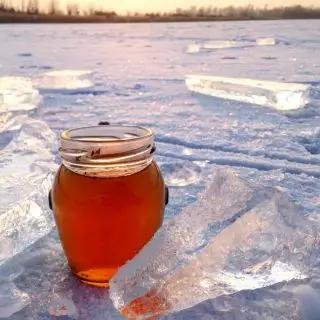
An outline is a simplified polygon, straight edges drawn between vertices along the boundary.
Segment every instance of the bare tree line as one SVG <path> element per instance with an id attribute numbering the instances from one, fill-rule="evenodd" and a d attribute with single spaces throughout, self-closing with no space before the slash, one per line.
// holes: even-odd
<path id="1" fill-rule="evenodd" d="M 58 0 L 49 0 L 47 7 L 40 6 L 39 0 L 20 0 L 20 4 L 14 4 L 9 0 L 0 0 L 0 12 L 18 13 L 39 14 L 62 15 L 74 16 L 87 15 L 95 15 L 108 14 L 108 12 L 101 9 L 96 8 L 90 5 L 85 9 L 81 9 L 79 5 L 75 2 L 69 2 L 63 7 L 60 5 Z"/>
<path id="2" fill-rule="evenodd" d="M 58 0 L 49 0 L 48 4 L 45 8 L 39 5 L 41 0 L 20 0 L 20 3 L 15 5 L 9 0 L 0 0 L 0 13 L 17 14 L 40 15 L 44 16 L 75 17 L 95 17 L 101 20 L 118 20 L 124 19 L 126 22 L 129 18 L 134 21 L 172 21 L 176 20 L 180 21 L 191 20 L 217 20 L 227 18 L 231 20 L 244 19 L 289 19 L 312 18 L 320 18 L 320 8 L 316 7 L 304 7 L 300 5 L 287 7 L 269 8 L 267 5 L 261 8 L 250 5 L 239 7 L 230 6 L 222 8 L 218 8 L 213 6 L 205 7 L 199 7 L 193 6 L 187 9 L 178 8 L 173 12 L 156 13 L 152 12 L 148 13 L 132 13 L 128 12 L 127 15 L 120 15 L 113 11 L 107 11 L 103 9 L 95 7 L 91 5 L 86 8 L 82 8 L 75 2 L 68 2 L 65 7 L 61 7 Z"/>

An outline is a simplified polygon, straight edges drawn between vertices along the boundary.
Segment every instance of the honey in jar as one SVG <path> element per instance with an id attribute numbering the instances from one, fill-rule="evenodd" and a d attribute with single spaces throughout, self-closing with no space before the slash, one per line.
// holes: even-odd
<path id="1" fill-rule="evenodd" d="M 150 129 L 134 126 L 98 126 L 75 129 L 63 132 L 61 136 L 61 147 L 59 151 L 62 159 L 62 163 L 56 175 L 51 195 L 52 206 L 57 227 L 63 248 L 69 264 L 72 270 L 83 282 L 100 287 L 107 287 L 109 281 L 121 266 L 131 259 L 145 246 L 162 224 L 166 199 L 166 188 L 160 171 L 153 157 L 154 147 L 153 134 Z"/>

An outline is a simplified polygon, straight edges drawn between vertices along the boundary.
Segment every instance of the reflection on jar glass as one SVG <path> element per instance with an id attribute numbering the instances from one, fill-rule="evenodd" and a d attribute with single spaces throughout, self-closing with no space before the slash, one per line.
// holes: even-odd
<path id="1" fill-rule="evenodd" d="M 60 153 L 62 162 L 54 182 L 51 198 L 56 223 L 65 253 L 72 271 L 84 282 L 101 287 L 107 287 L 111 277 L 117 272 L 118 268 L 134 257 L 152 237 L 161 225 L 163 220 L 166 197 L 165 185 L 160 171 L 153 158 L 154 147 L 152 131 L 146 128 L 133 126 L 97 126 L 70 130 L 62 133 Z"/>

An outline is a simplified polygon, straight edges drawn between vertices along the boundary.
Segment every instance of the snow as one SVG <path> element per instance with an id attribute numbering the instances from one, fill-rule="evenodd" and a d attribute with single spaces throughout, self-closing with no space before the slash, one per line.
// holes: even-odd
<path id="1" fill-rule="evenodd" d="M 162 319 L 258 319 L 316 319 L 319 309 L 316 302 L 320 293 L 319 279 L 320 167 L 319 47 L 317 21 L 258 22 L 184 23 L 175 24 L 51 25 L 0 25 L 0 43 L 6 43 L 0 52 L 0 317 L 11 320 L 64 318 L 69 319 L 123 319 L 118 310 L 125 306 L 133 313 L 132 298 L 147 302 L 144 295 L 157 286 L 157 294 L 147 296 L 148 300 L 165 296 L 162 307 L 171 312 Z M 139 256 L 123 268 L 115 278 L 110 291 L 92 288 L 82 284 L 70 274 L 48 206 L 47 196 L 60 160 L 57 155 L 58 136 L 64 129 L 98 124 L 101 120 L 116 124 L 135 124 L 151 127 L 156 133 L 156 159 L 170 189 L 170 200 L 163 227 Z"/>

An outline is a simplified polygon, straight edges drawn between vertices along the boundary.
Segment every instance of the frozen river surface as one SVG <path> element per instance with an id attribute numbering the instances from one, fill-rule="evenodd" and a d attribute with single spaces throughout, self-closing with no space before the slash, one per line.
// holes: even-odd
<path id="1" fill-rule="evenodd" d="M 88 320 L 123 319 L 117 311 L 133 299 L 157 288 L 155 296 L 165 298 L 164 304 L 171 313 L 162 319 L 315 320 L 320 318 L 319 236 L 320 228 L 320 21 L 260 22 L 73 25 L 0 25 L 0 317 L 13 320 L 75 319 Z M 155 238 L 136 259 L 122 270 L 112 284 L 110 300 L 109 292 L 84 286 L 70 275 L 47 204 L 47 192 L 60 160 L 57 155 L 59 132 L 69 128 L 96 124 L 103 120 L 115 124 L 136 124 L 153 128 L 156 134 L 157 151 L 156 157 L 170 189 L 170 202 L 166 212 L 166 222 Z M 139 320 L 154 315 L 158 312 L 151 308 Z"/>

